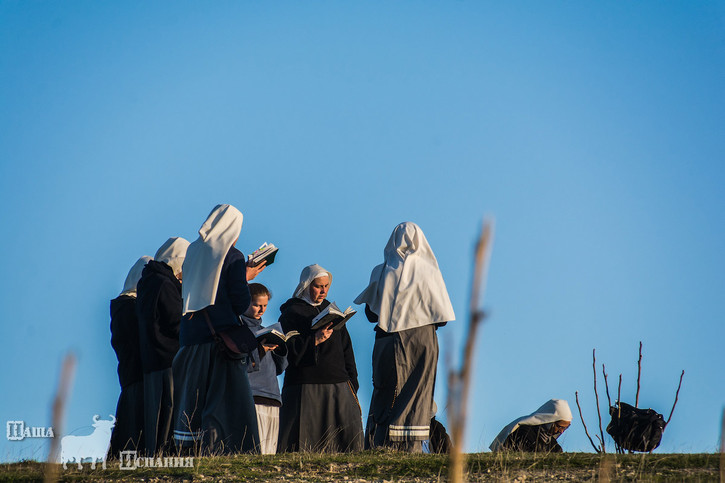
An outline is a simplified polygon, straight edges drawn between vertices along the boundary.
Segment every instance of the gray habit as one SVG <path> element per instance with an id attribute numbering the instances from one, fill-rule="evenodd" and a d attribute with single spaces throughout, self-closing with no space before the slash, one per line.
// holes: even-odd
<path id="1" fill-rule="evenodd" d="M 363 438 L 361 409 L 350 382 L 323 384 L 301 384 L 284 386 L 282 393 L 282 406 L 280 410 L 280 431 L 278 445 L 278 452 L 300 451 L 327 452 L 340 452 L 361 451 L 363 444 Z"/>
<path id="2" fill-rule="evenodd" d="M 366 449 L 382 446 L 390 446 L 401 450 L 417 452 L 421 451 L 422 441 L 429 438 L 430 421 L 433 415 L 433 396 L 438 356 L 438 343 L 434 324 L 393 333 L 381 338 L 376 338 L 373 353 L 373 391 L 366 429 L 365 442 Z"/>
<path id="3" fill-rule="evenodd" d="M 175 396 L 174 439 L 178 448 L 187 453 L 202 455 L 258 451 L 259 441 L 256 412 L 251 390 L 248 379 L 246 358 L 241 361 L 233 361 L 226 358 L 219 352 L 214 341 L 203 344 L 188 346 L 182 346 L 173 361 L 173 370 L 177 390 Z"/>

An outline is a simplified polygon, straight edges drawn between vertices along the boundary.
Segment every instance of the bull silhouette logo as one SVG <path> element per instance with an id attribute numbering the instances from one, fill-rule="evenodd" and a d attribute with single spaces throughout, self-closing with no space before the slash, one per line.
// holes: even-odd
<path id="1" fill-rule="evenodd" d="M 106 470 L 106 458 L 109 447 L 112 430 L 116 422 L 116 418 L 110 414 L 111 420 L 101 420 L 99 415 L 93 416 L 93 423 L 94 431 L 90 435 L 78 436 L 72 435 L 64 436 L 61 440 L 61 455 L 60 459 L 64 469 L 67 469 L 67 463 L 75 462 L 78 466 L 78 469 L 82 469 L 82 459 L 91 459 L 91 468 L 95 469 L 97 460 L 102 461 L 102 468 Z"/>

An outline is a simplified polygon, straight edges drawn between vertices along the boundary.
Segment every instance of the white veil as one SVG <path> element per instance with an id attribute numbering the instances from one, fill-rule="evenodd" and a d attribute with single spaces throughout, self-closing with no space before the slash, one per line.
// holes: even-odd
<path id="1" fill-rule="evenodd" d="M 243 221 L 243 214 L 232 205 L 222 204 L 216 206 L 211 212 L 199 230 L 199 238 L 189 245 L 183 267 L 183 275 L 184 279 L 182 285 L 183 313 L 195 312 L 215 303 L 216 295 L 223 262 L 228 252 L 239 236 Z"/>
<path id="2" fill-rule="evenodd" d="M 551 399 L 530 415 L 519 418 L 513 421 L 506 426 L 501 431 L 491 444 L 489 448 L 493 451 L 497 451 L 505 441 L 507 437 L 517 429 L 521 425 L 538 425 L 550 423 L 563 420 L 571 422 L 572 418 L 572 414 L 567 401 L 562 399 Z"/>
<path id="3" fill-rule="evenodd" d="M 455 316 L 446 287 L 435 257 L 422 230 L 415 223 L 405 222 L 396 226 L 384 250 L 384 263 L 375 267 L 371 274 L 369 285 L 355 300 L 355 304 L 367 304 L 379 317 L 378 326 L 386 332 L 396 332 L 431 324 L 455 320 Z"/>

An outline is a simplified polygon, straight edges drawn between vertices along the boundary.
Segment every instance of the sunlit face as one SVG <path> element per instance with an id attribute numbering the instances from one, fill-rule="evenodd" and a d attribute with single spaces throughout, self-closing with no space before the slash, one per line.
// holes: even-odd
<path id="1" fill-rule="evenodd" d="M 329 290 L 330 284 L 330 280 L 329 276 L 322 276 L 324 277 L 319 277 L 313 280 L 309 286 L 310 298 L 313 303 L 319 303 L 323 301 L 326 297 Z"/>
<path id="2" fill-rule="evenodd" d="M 265 312 L 268 305 L 269 297 L 266 295 L 256 295 L 253 299 L 250 305 L 243 315 L 256 319 L 259 319 Z"/>
<path id="3" fill-rule="evenodd" d="M 569 427 L 571 423 L 569 421 L 559 420 L 561 421 L 553 422 L 551 430 L 553 435 L 557 436 L 561 434 Z"/>

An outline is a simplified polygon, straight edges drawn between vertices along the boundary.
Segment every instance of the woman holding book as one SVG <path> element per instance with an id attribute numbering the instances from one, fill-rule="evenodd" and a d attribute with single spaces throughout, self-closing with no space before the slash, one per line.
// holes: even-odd
<path id="1" fill-rule="evenodd" d="M 257 422 L 254 402 L 247 374 L 248 367 L 258 363 L 258 345 L 250 330 L 240 322 L 239 316 L 245 312 L 251 301 L 245 258 L 234 246 L 239 236 L 243 219 L 242 213 L 230 205 L 217 205 L 199 230 L 199 238 L 189 246 L 184 264 L 183 297 L 183 314 L 180 332 L 180 349 L 173 363 L 174 382 L 177 389 L 174 438 L 178 448 L 204 454 L 211 454 L 258 451 L 259 442 Z M 240 359 L 230 359 L 214 340 L 214 335 L 223 332 L 229 336 L 244 353 Z"/>
<path id="2" fill-rule="evenodd" d="M 331 303 L 326 298 L 332 279 L 331 273 L 318 265 L 311 265 L 304 268 L 293 297 L 282 305 L 280 320 L 285 333 L 294 330 L 300 333 L 287 341 L 288 361 L 282 392 L 282 405 L 280 413 L 280 433 L 278 445 L 278 452 L 301 451 L 343 452 L 362 450 L 362 428 L 361 411 L 356 395 L 358 388 L 357 372 L 351 339 L 345 326 L 333 331 L 329 325 L 315 330 L 311 328 L 313 319 Z"/>
<path id="3" fill-rule="evenodd" d="M 271 296 L 270 292 L 264 285 L 252 282 L 249 286 L 251 297 L 251 302 L 248 308 L 241 317 L 242 322 L 251 330 L 260 341 L 263 350 L 259 352 L 260 357 L 259 370 L 248 374 L 255 404 L 260 441 L 260 453 L 265 454 L 275 454 L 277 449 L 277 443 L 279 431 L 279 412 L 282 402 L 277 377 L 287 368 L 286 349 L 286 344 L 278 345 L 271 336 L 258 335 L 266 328 L 262 325 L 262 316 L 265 312 Z M 275 324 L 278 329 L 280 324 Z M 272 341 L 268 342 L 267 337 Z"/>
<path id="4" fill-rule="evenodd" d="M 385 446 L 412 452 L 422 452 L 422 441 L 429 439 L 429 430 L 434 411 L 433 396 L 438 355 L 437 328 L 456 318 L 436 259 L 421 229 L 415 223 L 405 222 L 396 226 L 384 250 L 384 262 L 373 269 L 368 287 L 356 298 L 355 303 L 366 304 L 366 314 L 370 322 L 375 323 L 375 340 L 373 352 L 373 391 L 365 435 L 365 449 Z"/>

